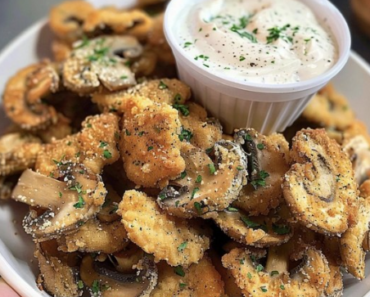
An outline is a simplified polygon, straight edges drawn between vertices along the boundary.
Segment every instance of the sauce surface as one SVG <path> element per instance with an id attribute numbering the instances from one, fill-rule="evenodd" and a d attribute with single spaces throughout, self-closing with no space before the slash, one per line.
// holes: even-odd
<path id="1" fill-rule="evenodd" d="M 334 65 L 337 59 L 337 46 L 329 28 L 325 28 L 325 24 L 320 24 L 311 10 L 301 2 L 294 0 L 208 0 L 194 6 L 189 5 L 182 13 L 176 29 L 179 44 L 183 47 L 187 55 L 206 69 L 212 72 L 219 72 L 231 76 L 240 78 L 245 81 L 272 84 L 292 83 L 310 79 L 325 72 Z"/>

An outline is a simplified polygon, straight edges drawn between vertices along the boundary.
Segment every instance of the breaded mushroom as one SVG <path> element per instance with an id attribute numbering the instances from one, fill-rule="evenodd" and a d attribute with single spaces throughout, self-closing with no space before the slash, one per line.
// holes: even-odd
<path id="1" fill-rule="evenodd" d="M 163 261 L 158 264 L 158 274 L 159 272 L 158 284 L 149 297 L 163 297 L 167 296 L 176 297 L 224 297 L 225 295 L 223 282 L 219 274 L 208 257 L 204 256 L 202 260 L 197 264 L 192 264 L 189 268 L 184 268 L 180 266 L 172 267 Z M 231 296 L 234 297 L 240 297 L 238 296 Z"/>
<path id="2" fill-rule="evenodd" d="M 284 187 L 284 196 L 287 203 L 295 218 L 307 227 L 321 233 L 331 235 L 338 235 L 343 233 L 347 230 L 349 226 L 356 222 L 356 217 L 358 204 L 357 193 L 357 186 L 353 176 L 352 165 L 348 157 L 336 142 L 328 137 L 327 133 L 322 129 L 313 130 L 308 129 L 299 131 L 293 140 L 292 155 L 295 163 L 285 176 Z"/>
<path id="3" fill-rule="evenodd" d="M 160 209 L 155 200 L 149 197 L 144 193 L 133 190 L 126 191 L 119 206 L 118 214 L 122 215 L 122 221 L 128 234 L 129 239 L 144 250 L 147 253 L 153 254 L 156 262 L 163 260 L 173 267 L 179 265 L 188 266 L 201 260 L 205 252 L 209 247 L 210 241 L 208 237 L 204 235 L 199 228 L 191 226 L 187 221 L 174 218 L 169 215 Z"/>
<path id="4" fill-rule="evenodd" d="M 150 187 L 165 186 L 168 182 L 168 180 L 173 179 L 180 175 L 185 170 L 185 163 L 180 154 L 181 143 L 179 137 L 180 123 L 177 111 L 168 105 L 156 103 L 143 97 L 142 100 L 131 100 L 126 103 L 126 111 L 123 118 L 123 129 L 121 135 L 120 146 L 120 150 L 123 160 L 126 173 L 129 179 L 139 186 Z"/>

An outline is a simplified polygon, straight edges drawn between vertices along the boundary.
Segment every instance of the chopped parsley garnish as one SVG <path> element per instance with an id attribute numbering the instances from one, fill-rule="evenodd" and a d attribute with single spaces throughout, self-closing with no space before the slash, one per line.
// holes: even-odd
<path id="1" fill-rule="evenodd" d="M 181 289 L 185 288 L 187 285 L 184 283 L 180 283 L 179 285 Z"/>
<path id="2" fill-rule="evenodd" d="M 232 212 L 237 212 L 240 211 L 236 208 L 232 207 L 228 207 L 227 210 L 227 211 Z"/>
<path id="3" fill-rule="evenodd" d="M 111 215 L 117 212 L 118 208 L 118 205 L 113 205 L 112 209 L 109 211 L 110 216 Z"/>
<path id="4" fill-rule="evenodd" d="M 257 143 L 257 147 L 259 150 L 263 150 L 265 147 L 265 145 L 263 143 L 259 143 L 258 145 Z"/>
<path id="5" fill-rule="evenodd" d="M 191 45 L 193 44 L 190 42 L 185 42 L 184 44 L 184 48 L 186 48 L 190 46 Z"/>
<path id="6" fill-rule="evenodd" d="M 100 291 L 100 282 L 98 280 L 94 280 L 94 281 L 91 288 L 92 293 L 94 293 L 94 295 L 98 294 Z"/>
<path id="7" fill-rule="evenodd" d="M 339 182 L 340 180 L 340 175 L 339 173 L 336 177 L 336 182 Z"/>
<path id="8" fill-rule="evenodd" d="M 177 266 L 174 268 L 174 272 L 178 275 L 182 277 L 186 276 L 185 275 L 185 273 L 182 266 L 178 265 L 180 266 Z"/>
<path id="9" fill-rule="evenodd" d="M 174 108 L 179 111 L 185 116 L 188 116 L 190 114 L 189 109 L 190 108 L 186 105 L 180 104 L 175 103 L 173 106 L 173 108 Z"/>
<path id="10" fill-rule="evenodd" d="M 211 67 L 209 65 L 204 63 L 203 66 L 207 67 L 207 68 Z"/>
<path id="11" fill-rule="evenodd" d="M 245 259 L 243 258 L 239 260 L 239 263 L 242 265 L 244 265 L 245 261 Z"/>
<path id="12" fill-rule="evenodd" d="M 209 148 L 206 149 L 206 154 L 208 154 L 208 155 L 212 153 L 213 149 L 213 147 Z"/>
<path id="13" fill-rule="evenodd" d="M 253 34 L 242 30 L 246 30 L 244 29 L 246 28 L 239 25 L 239 26 L 234 24 L 230 29 L 232 32 L 237 33 L 240 37 L 249 39 L 252 43 L 257 43 L 257 39 L 256 38 Z"/>
<path id="14" fill-rule="evenodd" d="M 160 192 L 159 197 L 161 200 L 165 200 L 167 197 L 165 193 L 161 193 Z"/>
<path id="15" fill-rule="evenodd" d="M 61 161 L 58 161 L 54 159 L 52 160 L 58 167 L 62 165 L 63 164 L 63 160 L 65 157 L 65 155 L 63 155 L 60 160 Z"/>
<path id="16" fill-rule="evenodd" d="M 70 141 L 68 141 L 67 144 L 69 146 L 73 143 Z"/>
<path id="17" fill-rule="evenodd" d="M 182 141 L 186 140 L 187 142 L 191 142 L 189 141 L 191 140 L 193 136 L 192 132 L 183 128 L 182 127 L 181 134 L 179 134 L 179 138 L 181 142 Z"/>
<path id="18" fill-rule="evenodd" d="M 91 128 L 92 126 L 89 122 L 86 126 L 87 128 Z"/>
<path id="19" fill-rule="evenodd" d="M 83 289 L 84 288 L 84 284 L 80 279 L 77 284 L 78 288 L 79 289 Z"/>
<path id="20" fill-rule="evenodd" d="M 280 285 L 280 289 L 283 290 L 285 290 L 285 286 L 284 285 Z"/>
<path id="21" fill-rule="evenodd" d="M 309 39 L 305 39 L 303 40 L 307 43 L 311 41 L 311 38 L 307 38 Z"/>
<path id="22" fill-rule="evenodd" d="M 61 198 L 63 196 L 62 192 L 59 192 L 59 197 Z"/>
<path id="23" fill-rule="evenodd" d="M 78 197 L 78 202 L 72 206 L 76 207 L 74 208 L 80 209 L 84 207 L 85 203 L 85 202 L 82 196 L 80 194 Z"/>
<path id="24" fill-rule="evenodd" d="M 205 61 L 207 61 L 209 58 L 209 56 L 206 56 L 202 54 L 202 55 L 197 56 L 194 58 L 195 60 L 202 59 Z"/>
<path id="25" fill-rule="evenodd" d="M 252 228 L 254 230 L 259 229 L 266 230 L 266 226 L 260 224 L 251 220 L 246 216 L 241 216 L 240 218 L 243 223 L 249 228 Z"/>
<path id="26" fill-rule="evenodd" d="M 289 226 L 285 225 L 281 225 L 273 224 L 272 226 L 273 232 L 279 235 L 284 235 L 290 233 L 291 230 Z"/>
<path id="27" fill-rule="evenodd" d="M 75 49 L 79 49 L 89 45 L 90 42 L 86 35 L 84 35 L 83 34 L 82 39 L 78 46 L 76 47 L 75 48 Z"/>
<path id="28" fill-rule="evenodd" d="M 103 155 L 105 159 L 109 159 L 112 158 L 112 155 L 110 151 L 105 149 L 103 152 Z"/>
<path id="29" fill-rule="evenodd" d="M 269 175 L 266 171 L 262 170 L 259 173 L 259 178 L 255 180 L 252 181 L 251 184 L 254 188 L 255 189 L 259 188 L 257 187 L 262 187 L 266 186 L 266 182 L 265 179 L 270 176 Z"/>
<path id="30" fill-rule="evenodd" d="M 188 242 L 184 241 L 186 242 L 181 243 L 178 247 L 179 248 L 177 248 L 179 252 L 182 252 L 187 246 Z"/>
<path id="31" fill-rule="evenodd" d="M 141 137 L 144 135 L 144 131 L 142 131 L 138 133 L 138 136 Z"/>
<path id="32" fill-rule="evenodd" d="M 149 146 L 148 148 L 148 152 L 149 151 L 153 150 L 153 146 Z"/>
<path id="33" fill-rule="evenodd" d="M 280 38 L 281 38 L 286 41 L 293 42 L 293 38 L 289 36 L 286 35 L 285 32 L 290 26 L 290 24 L 286 24 L 285 26 L 278 28 L 280 27 L 273 27 L 268 29 L 269 34 L 266 39 L 267 40 L 267 44 L 271 44 L 272 43 Z M 295 34 L 297 29 L 294 28 L 293 30 Z"/>
<path id="34" fill-rule="evenodd" d="M 264 267 L 262 266 L 264 265 L 258 264 L 256 268 L 256 271 L 259 272 L 263 271 Z"/>
<path id="35" fill-rule="evenodd" d="M 271 271 L 270 276 L 279 275 L 279 272 L 277 271 Z"/>
<path id="36" fill-rule="evenodd" d="M 245 59 L 245 57 L 244 56 L 240 56 L 239 59 L 239 61 L 244 61 Z"/>
<path id="37" fill-rule="evenodd" d="M 249 271 L 247 274 L 248 279 L 252 279 L 252 275 Z"/>
<path id="38" fill-rule="evenodd" d="M 245 140 L 251 141 L 252 139 L 251 135 L 249 134 L 245 134 L 244 137 Z"/>
<path id="39" fill-rule="evenodd" d="M 254 255 L 250 255 L 250 258 L 252 262 L 256 262 L 257 260 L 255 256 Z"/>
<path id="40" fill-rule="evenodd" d="M 123 80 L 128 78 L 128 76 L 124 75 L 119 78 Z"/>
<path id="41" fill-rule="evenodd" d="M 198 214 L 201 215 L 203 213 L 201 205 L 199 202 L 194 202 L 194 206 Z"/>
<path id="42" fill-rule="evenodd" d="M 180 94 L 176 94 L 174 98 L 174 102 L 178 104 L 180 101 L 181 103 L 182 98 Z"/>
<path id="43" fill-rule="evenodd" d="M 178 207 L 180 202 L 178 199 L 175 203 L 175 206 Z"/>
<path id="44" fill-rule="evenodd" d="M 81 154 L 81 152 L 77 152 L 75 155 L 76 158 L 79 158 Z"/>
<path id="45" fill-rule="evenodd" d="M 202 181 L 202 176 L 200 175 L 198 175 L 195 181 L 195 182 L 200 184 Z"/>
<path id="46" fill-rule="evenodd" d="M 94 54 L 88 57 L 88 59 L 90 62 L 97 61 L 105 57 L 107 54 L 109 50 L 108 46 L 103 48 L 98 49 L 94 49 Z"/>
<path id="47" fill-rule="evenodd" d="M 255 34 L 259 33 L 258 32 L 258 28 L 255 28 L 252 32 Z"/>
<path id="48" fill-rule="evenodd" d="M 209 171 L 211 175 L 214 175 L 216 173 L 216 169 L 214 164 L 212 163 L 207 165 L 209 167 Z"/>
<path id="49" fill-rule="evenodd" d="M 126 135 L 129 136 L 132 134 L 130 133 L 129 130 L 126 129 L 125 132 Z"/>
<path id="50" fill-rule="evenodd" d="M 262 292 L 267 292 L 268 291 L 266 287 L 265 286 L 263 286 L 261 287 L 260 288 Z"/>
<path id="51" fill-rule="evenodd" d="M 242 166 L 237 166 L 237 170 L 240 171 L 244 169 L 244 167 Z"/>
<path id="52" fill-rule="evenodd" d="M 185 171 L 181 173 L 180 178 L 183 179 L 187 176 L 187 172 Z"/>
<path id="53" fill-rule="evenodd" d="M 199 190 L 199 188 L 197 187 L 195 187 L 192 192 L 190 200 L 191 199 L 192 201 L 192 198 L 193 200 L 196 194 Z"/>
<path id="54" fill-rule="evenodd" d="M 159 89 L 161 90 L 168 89 L 168 86 L 161 80 L 158 86 Z"/>
<path id="55" fill-rule="evenodd" d="M 107 142 L 101 141 L 100 142 L 99 148 L 103 148 L 107 146 L 109 144 L 105 143 Z"/>

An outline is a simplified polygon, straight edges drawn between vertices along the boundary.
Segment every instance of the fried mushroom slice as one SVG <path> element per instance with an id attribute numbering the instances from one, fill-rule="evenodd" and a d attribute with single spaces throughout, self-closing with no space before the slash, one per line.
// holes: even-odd
<path id="1" fill-rule="evenodd" d="M 106 191 L 100 177 L 81 165 L 62 164 L 63 172 L 60 176 L 63 181 L 59 181 L 50 177 L 28 170 L 25 171 L 20 178 L 17 185 L 13 191 L 12 198 L 16 200 L 27 204 L 40 210 L 45 210 L 40 213 L 33 209 L 25 218 L 23 224 L 26 232 L 34 237 L 35 241 L 43 241 L 59 237 L 63 234 L 73 231 L 80 227 L 81 223 L 86 221 L 96 214 L 100 209 L 104 201 Z"/>
<path id="2" fill-rule="evenodd" d="M 354 119 L 354 115 L 353 111 L 349 108 L 349 104 L 346 98 L 335 90 L 332 84 L 329 84 L 321 90 L 317 95 L 315 95 L 306 108 L 303 112 L 303 117 L 312 122 L 326 128 L 332 128 L 340 130 L 344 130 L 346 128 L 351 124 Z"/>
<path id="3" fill-rule="evenodd" d="M 152 27 L 152 20 L 144 11 L 137 9 L 129 10 L 119 10 L 111 7 L 109 8 L 104 8 L 96 10 L 89 14 L 84 23 L 83 28 L 86 35 L 93 36 L 104 34 L 125 35 L 130 35 L 140 39 L 145 39 L 149 31 Z"/>
<path id="4" fill-rule="evenodd" d="M 94 39 L 82 41 L 76 44 L 69 58 L 63 64 L 63 82 L 66 88 L 79 94 L 90 94 L 97 91 L 103 87 L 111 91 L 116 91 L 125 89 L 136 84 L 135 74 L 132 72 L 127 63 L 128 59 L 139 57 L 143 51 L 142 47 L 135 37 L 128 36 L 105 36 Z"/>
<path id="5" fill-rule="evenodd" d="M 238 198 L 234 205 L 239 208 L 253 215 L 257 215 L 261 214 L 266 215 L 271 209 L 275 208 L 279 205 L 283 195 L 281 186 L 284 178 L 285 173 L 289 170 L 289 146 L 283 135 L 279 134 L 273 134 L 269 136 L 265 136 L 252 129 L 244 129 L 236 132 L 234 138 L 237 143 L 240 143 L 246 154 L 248 159 L 248 184 L 241 190 Z"/>
<path id="6" fill-rule="evenodd" d="M 285 245 L 277 248 L 270 248 L 265 269 L 258 261 L 263 257 L 263 253 L 252 253 L 247 249 L 234 249 L 229 253 L 222 257 L 223 266 L 231 271 L 236 280 L 237 284 L 245 296 L 264 296 L 273 297 L 277 296 L 286 297 L 320 297 L 327 285 L 329 280 L 329 269 L 326 258 L 321 252 L 313 248 L 307 248 L 299 257 L 302 261 L 294 270 L 289 273 L 288 269 L 289 259 L 289 254 Z"/>
<path id="7" fill-rule="evenodd" d="M 30 168 L 34 167 L 36 160 L 38 154 L 42 147 L 41 140 L 38 138 L 29 134 L 19 133 L 12 133 L 4 135 L 0 139 L 0 176 L 5 176 L 14 174 Z"/>
<path id="8" fill-rule="evenodd" d="M 164 260 L 171 266 L 183 265 L 188 266 L 194 263 L 198 263 L 203 256 L 205 251 L 209 248 L 210 241 L 208 237 L 204 235 L 202 231 L 196 227 L 190 226 L 188 222 L 184 220 L 179 220 L 169 215 L 160 209 L 155 200 L 149 197 L 145 194 L 134 190 L 126 191 L 119 206 L 118 214 L 122 215 L 122 222 L 126 229 L 129 239 L 144 250 L 147 253 L 154 254 L 155 260 L 157 262 Z"/>
<path id="9" fill-rule="evenodd" d="M 129 243 L 124 226 L 118 221 L 110 223 L 101 223 L 97 220 L 91 219 L 80 227 L 77 232 L 63 236 L 58 239 L 59 249 L 65 252 L 74 252 L 76 251 L 93 253 L 94 252 L 100 252 L 108 254 L 117 252 L 125 248 Z"/>
<path id="10" fill-rule="evenodd" d="M 191 144 L 204 150 L 207 150 L 212 148 L 216 142 L 222 140 L 222 127 L 219 121 L 215 118 L 208 118 L 206 110 L 202 107 L 196 103 L 190 102 L 186 105 L 181 104 L 176 102 L 173 106 L 180 111 L 179 114 L 182 127 L 181 137 L 191 142 Z"/>
<path id="11" fill-rule="evenodd" d="M 76 253 L 65 254 L 58 251 L 56 241 L 48 241 L 36 245 L 36 250 L 34 255 L 37 259 L 40 272 L 37 282 L 40 288 L 45 290 L 53 296 L 64 297 L 76 297 L 81 296 L 81 291 L 78 285 L 78 272 L 76 268 L 78 257 Z"/>
<path id="12" fill-rule="evenodd" d="M 94 8 L 90 3 L 86 1 L 76 0 L 78 1 L 65 1 L 53 7 L 49 15 L 49 23 L 50 27 L 53 32 L 59 39 L 64 41 L 68 43 L 72 43 L 82 38 L 83 34 L 83 25 L 87 18 L 89 14 L 96 10 Z"/>
<path id="13" fill-rule="evenodd" d="M 288 241 L 293 236 L 293 230 L 286 221 L 290 216 L 289 212 L 284 205 L 275 210 L 270 212 L 268 216 L 264 216 L 250 217 L 244 212 L 233 207 L 229 207 L 224 211 L 218 213 L 214 220 L 219 227 L 228 235 L 233 239 L 238 242 L 246 245 L 258 247 L 266 247 L 275 245 L 279 245 Z"/>
<path id="14" fill-rule="evenodd" d="M 134 100 L 140 100 L 143 96 L 155 102 L 161 103 L 165 103 L 172 105 L 176 103 L 183 105 L 191 97 L 191 92 L 189 87 L 177 79 L 162 79 L 160 80 L 154 80 L 146 81 L 124 91 L 109 93 L 105 92 L 93 94 L 92 97 L 92 101 L 97 104 L 102 112 L 116 111 L 120 114 L 125 112 L 127 102 Z"/>
<path id="15" fill-rule="evenodd" d="M 344 233 L 350 225 L 357 221 L 355 217 L 358 205 L 357 198 L 357 187 L 353 176 L 352 165 L 348 157 L 334 140 L 330 139 L 324 130 L 320 129 L 314 130 L 309 129 L 299 131 L 293 140 L 292 152 L 292 156 L 295 162 L 285 176 L 284 187 L 284 196 L 288 206 L 295 217 L 305 226 L 320 233 L 331 235 L 336 235 Z"/>
<path id="16" fill-rule="evenodd" d="M 330 261 L 328 265 L 330 270 L 329 277 L 329 281 L 327 286 L 324 292 L 320 297 L 341 297 L 343 294 L 343 281 L 342 277 L 341 267 L 335 264 L 331 264 Z"/>
<path id="17" fill-rule="evenodd" d="M 359 279 L 364 279 L 365 275 L 365 256 L 366 254 L 363 248 L 363 243 L 366 239 L 367 234 L 369 233 L 370 213 L 370 200 L 361 198 L 359 200 L 359 205 L 357 217 L 358 220 L 356 224 L 349 227 L 347 231 L 343 234 L 340 240 L 340 252 L 344 267 L 346 267 L 349 273 Z"/>
<path id="18" fill-rule="evenodd" d="M 239 145 L 229 141 L 221 141 L 216 143 L 213 149 L 214 161 L 202 150 L 195 147 L 190 144 L 184 144 L 181 150 L 181 156 L 184 158 L 186 166 L 185 170 L 177 180 L 173 181 L 159 193 L 157 201 L 161 208 L 166 210 L 169 214 L 185 218 L 212 215 L 212 212 L 221 211 L 228 207 L 236 198 L 245 181 L 246 172 L 244 169 L 246 166 L 246 159 Z"/>
<path id="19" fill-rule="evenodd" d="M 108 256 L 109 259 L 114 266 L 115 266 L 116 270 L 122 273 L 126 273 L 131 272 L 134 266 L 138 264 L 141 259 L 145 256 L 145 252 L 140 248 L 131 242 L 130 242 L 128 246 L 123 250 L 121 251 Z"/>
<path id="20" fill-rule="evenodd" d="M 155 103 L 143 97 L 141 101 L 131 100 L 126 104 L 126 111 L 123 118 L 123 129 L 121 134 L 120 149 L 124 164 L 124 168 L 129 179 L 137 185 L 147 187 L 156 187 L 159 185 L 165 185 L 169 180 L 178 177 L 185 168 L 185 163 L 180 154 L 181 143 L 178 134 L 180 128 L 180 124 L 177 111 L 166 104 Z"/>
<path id="21" fill-rule="evenodd" d="M 57 114 L 55 110 L 52 106 L 43 103 L 42 99 L 52 93 L 55 93 L 59 87 L 59 76 L 53 65 L 46 61 L 33 65 L 29 66 L 21 70 L 14 76 L 10 79 L 6 85 L 3 97 L 3 104 L 6 115 L 16 124 L 25 130 L 30 130 L 34 131 L 45 128 L 53 123 L 55 123 L 57 119 Z"/>
<path id="22" fill-rule="evenodd" d="M 104 166 L 115 163 L 119 158 L 119 152 L 117 148 L 117 144 L 119 137 L 119 132 L 118 117 L 113 114 L 103 114 L 95 116 L 87 117 L 83 123 L 81 132 L 76 134 L 54 142 L 50 144 L 45 145 L 43 149 L 38 155 L 35 167 L 37 171 L 44 175 L 51 176 L 58 178 L 60 170 L 60 165 L 67 162 L 74 163 L 81 163 L 94 172 L 100 174 Z"/>
<path id="23" fill-rule="evenodd" d="M 353 165 L 354 177 L 356 181 L 359 185 L 368 178 L 368 174 L 370 170 L 370 145 L 364 136 L 358 135 L 346 140 L 345 140 L 342 146 L 343 150 L 347 153 Z"/>
<path id="24" fill-rule="evenodd" d="M 225 296 L 224 285 L 220 275 L 213 265 L 209 258 L 206 256 L 197 264 L 192 264 L 189 268 L 184 268 L 180 266 L 174 267 L 169 266 L 166 262 L 162 261 L 158 264 L 158 271 L 159 273 L 158 284 L 149 297 L 164 297 L 162 296 L 183 297 L 187 296 L 196 297 L 221 297 Z"/>
<path id="25" fill-rule="evenodd" d="M 90 296 L 113 297 L 119 296 L 132 297 L 148 297 L 157 283 L 158 275 L 157 269 L 153 261 L 147 256 L 141 259 L 139 263 L 136 265 L 136 269 L 126 273 L 119 272 L 109 260 L 102 262 L 93 260 L 91 256 L 85 256 L 82 261 L 82 264 L 80 268 L 80 273 L 82 281 L 89 288 Z"/>

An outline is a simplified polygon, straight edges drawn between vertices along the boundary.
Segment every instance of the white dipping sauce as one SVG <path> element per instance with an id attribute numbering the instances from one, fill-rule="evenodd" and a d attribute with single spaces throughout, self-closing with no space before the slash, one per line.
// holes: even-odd
<path id="1" fill-rule="evenodd" d="M 188 56 L 195 59 L 201 66 L 210 71 L 217 72 L 240 78 L 246 81 L 273 84 L 280 84 L 297 82 L 310 79 L 323 73 L 333 66 L 337 59 L 337 45 L 329 29 L 320 24 L 311 10 L 301 2 L 294 0 L 208 0 L 194 6 L 189 5 L 181 14 L 176 31 L 180 45 L 184 48 Z"/>

